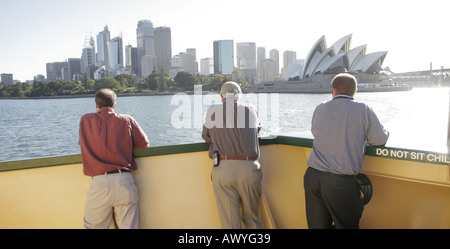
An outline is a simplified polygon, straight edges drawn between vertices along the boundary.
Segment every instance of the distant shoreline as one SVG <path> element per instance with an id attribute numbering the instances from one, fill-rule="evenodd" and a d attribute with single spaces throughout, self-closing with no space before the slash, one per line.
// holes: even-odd
<path id="1" fill-rule="evenodd" d="M 50 96 L 46 96 L 26 97 L 0 97 L 0 101 L 2 99 L 53 99 L 57 99 L 78 98 L 91 98 L 95 97 L 95 94 L 82 94 L 78 95 L 66 95 Z M 159 96 L 172 95 L 177 93 L 179 92 L 165 92 L 163 93 L 117 93 L 118 98 L 119 97 L 124 97 L 143 96 Z M 190 91 L 188 92 L 183 92 L 187 94 L 192 94 L 194 93 Z"/>
<path id="2" fill-rule="evenodd" d="M 49 96 L 25 97 L 0 97 L 0 100 L 5 99 L 12 100 L 35 99 L 58 99 L 81 98 L 94 98 L 96 94 L 92 93 L 92 94 L 67 95 Z M 179 91 L 175 92 L 139 92 L 117 93 L 117 97 L 124 97 L 147 96 L 160 96 L 173 95 L 179 93 L 185 93 L 189 95 L 194 94 L 194 91 Z M 243 89 L 243 94 L 252 93 L 267 93 L 290 94 L 296 94 L 294 93 L 303 94 L 311 94 L 330 93 L 330 91 L 314 91 L 274 91 L 272 88 L 272 91 L 248 91 L 248 89 Z M 450 85 L 446 84 L 439 85 L 419 85 L 411 86 L 411 88 L 446 88 L 450 87 Z M 389 92 L 385 90 L 369 89 L 364 89 L 360 88 L 359 92 Z M 405 91 L 404 89 L 399 91 Z"/>

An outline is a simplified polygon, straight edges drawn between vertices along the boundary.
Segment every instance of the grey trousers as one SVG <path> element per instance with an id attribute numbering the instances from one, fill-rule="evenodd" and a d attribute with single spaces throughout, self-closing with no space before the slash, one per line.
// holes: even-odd
<path id="1" fill-rule="evenodd" d="M 212 178 L 215 196 L 222 228 L 229 229 L 237 229 L 241 228 L 242 220 L 246 228 L 251 229 L 261 228 L 261 222 L 258 215 L 258 209 L 261 193 L 261 187 L 262 173 L 258 161 L 234 160 L 221 160 L 219 166 L 212 169 Z M 241 206 L 242 208 L 242 219 L 241 216 Z"/>
<path id="2" fill-rule="evenodd" d="M 137 187 L 134 181 L 132 174 L 128 172 L 115 173 L 117 174 L 101 175 L 92 177 L 85 204 L 84 225 L 86 229 L 104 229 L 108 228 L 114 213 L 115 220 L 117 225 L 120 229 L 135 229 L 139 228 L 138 196 Z"/>

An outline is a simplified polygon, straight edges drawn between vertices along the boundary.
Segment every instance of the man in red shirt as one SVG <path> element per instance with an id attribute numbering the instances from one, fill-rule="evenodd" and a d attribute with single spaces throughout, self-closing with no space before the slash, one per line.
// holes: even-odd
<path id="1" fill-rule="evenodd" d="M 91 183 L 88 192 L 85 206 L 84 223 L 85 228 L 108 228 L 114 211 L 114 217 L 119 228 L 138 228 L 139 224 L 138 199 L 137 189 L 131 172 L 137 170 L 137 165 L 133 156 L 133 148 L 147 148 L 149 143 L 148 137 L 132 117 L 125 114 L 117 114 L 113 111 L 116 106 L 116 94 L 111 89 L 101 89 L 96 93 L 95 98 L 97 113 L 91 113 L 83 115 L 80 120 L 79 133 L 79 143 L 81 150 L 84 174 L 92 177 Z"/>

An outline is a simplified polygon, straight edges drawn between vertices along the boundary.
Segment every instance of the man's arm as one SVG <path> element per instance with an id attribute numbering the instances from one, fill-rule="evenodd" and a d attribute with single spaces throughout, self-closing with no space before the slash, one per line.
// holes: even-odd
<path id="1" fill-rule="evenodd" d="M 380 122 L 377 116 L 369 106 L 368 110 L 369 120 L 369 124 L 367 136 L 367 140 L 368 144 L 376 146 L 380 146 L 385 145 L 389 137 L 389 131 L 385 130 L 383 126 Z"/>
<path id="2" fill-rule="evenodd" d="M 210 129 L 206 128 L 206 126 L 203 126 L 202 135 L 202 137 L 206 142 L 211 143 L 211 139 L 210 137 L 209 130 Z"/>
<path id="3" fill-rule="evenodd" d="M 132 127 L 131 136 L 132 134 L 133 144 L 134 148 L 141 149 L 150 147 L 149 146 L 149 140 L 146 134 L 145 133 L 136 121 L 132 118 L 131 119 L 131 123 Z"/>

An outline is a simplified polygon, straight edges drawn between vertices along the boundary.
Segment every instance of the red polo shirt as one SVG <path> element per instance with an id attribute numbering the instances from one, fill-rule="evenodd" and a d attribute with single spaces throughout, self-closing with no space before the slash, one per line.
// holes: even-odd
<path id="1" fill-rule="evenodd" d="M 131 116 L 124 114 L 116 114 L 113 108 L 109 107 L 104 107 L 98 112 L 83 115 L 80 120 L 79 133 L 79 143 L 81 150 L 84 174 L 88 176 L 95 176 L 113 170 L 122 169 L 130 171 L 134 171 L 138 168 L 133 156 L 133 149 L 138 148 L 144 148 L 148 147 L 149 141 L 147 136 L 137 123 Z"/>

